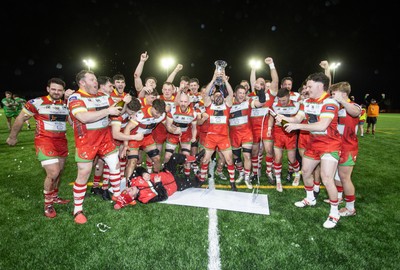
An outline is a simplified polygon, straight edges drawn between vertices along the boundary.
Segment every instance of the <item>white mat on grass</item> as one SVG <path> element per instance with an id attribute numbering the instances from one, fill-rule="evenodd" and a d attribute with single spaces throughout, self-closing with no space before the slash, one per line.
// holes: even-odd
<path id="1" fill-rule="evenodd" d="M 269 215 L 269 207 L 267 194 L 256 194 L 240 192 L 235 192 L 223 190 L 195 188 L 190 188 L 183 191 L 176 192 L 165 201 L 161 202 L 167 204 L 191 206 L 209 208 L 257 214 Z"/>

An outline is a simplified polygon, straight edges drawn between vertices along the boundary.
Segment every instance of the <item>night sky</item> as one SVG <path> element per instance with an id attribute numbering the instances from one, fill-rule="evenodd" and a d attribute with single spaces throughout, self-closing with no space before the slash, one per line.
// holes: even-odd
<path id="1" fill-rule="evenodd" d="M 352 92 L 358 103 L 362 103 L 364 94 L 369 93 L 379 99 L 380 93 L 386 93 L 387 99 L 383 106 L 387 109 L 399 109 L 400 100 L 397 94 L 400 56 L 400 44 L 398 40 L 397 13 L 393 1 L 354 1 L 347 0 L 307 1 L 268 1 L 240 0 L 184 1 L 124 1 L 120 0 L 108 1 L 91 0 L 71 1 L 4 1 L 1 9 L 2 55 L 1 59 L 0 94 L 4 97 L 4 91 L 9 90 L 27 98 L 44 95 L 47 80 L 52 77 L 60 77 L 66 81 L 68 88 L 76 89 L 75 74 L 86 67 L 81 60 L 92 57 L 98 65 L 93 69 L 96 74 L 110 76 L 120 73 L 126 77 L 127 91 L 133 88 L 133 73 L 142 52 L 147 51 L 150 57 L 145 65 L 142 77 L 155 76 L 158 80 L 158 91 L 168 72 L 160 66 L 160 58 L 167 54 L 174 56 L 177 62 L 183 64 L 184 68 L 173 82 L 178 85 L 180 75 L 199 78 L 201 85 L 208 84 L 215 68 L 214 61 L 221 59 L 228 62 L 226 72 L 233 87 L 243 79 L 249 79 L 250 71 L 248 63 L 250 58 L 264 59 L 269 56 L 273 58 L 280 78 L 291 76 L 295 80 L 293 89 L 297 90 L 308 75 L 322 70 L 319 66 L 320 60 L 342 63 L 335 73 L 334 82 L 347 81 L 352 85 Z M 257 75 L 270 79 L 265 63 Z"/>

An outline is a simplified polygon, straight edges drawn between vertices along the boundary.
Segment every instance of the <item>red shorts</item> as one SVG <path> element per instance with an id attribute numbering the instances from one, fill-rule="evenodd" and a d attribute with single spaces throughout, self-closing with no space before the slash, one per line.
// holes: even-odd
<path id="1" fill-rule="evenodd" d="M 207 132 L 200 132 L 199 135 L 199 143 L 203 146 L 204 146 L 206 137 L 207 136 Z"/>
<path id="2" fill-rule="evenodd" d="M 182 135 L 180 136 L 175 134 L 169 133 L 168 132 L 167 139 L 167 143 L 173 145 L 177 145 L 180 143 L 190 143 L 190 142 L 192 138 L 192 134 L 191 130 L 187 130 L 189 131 L 182 133 Z"/>
<path id="3" fill-rule="evenodd" d="M 167 133 L 168 133 L 164 125 L 165 124 L 159 123 L 153 131 L 152 134 L 153 138 L 157 145 L 158 144 L 163 144 L 167 139 Z"/>
<path id="4" fill-rule="evenodd" d="M 251 130 L 247 130 L 235 132 L 236 131 L 231 130 L 230 135 L 231 142 L 233 149 L 238 149 L 242 147 L 242 145 L 247 144 L 251 145 L 252 143 L 253 145 L 253 135 Z"/>
<path id="5" fill-rule="evenodd" d="M 205 137 L 204 147 L 210 150 L 214 150 L 218 147 L 220 151 L 223 151 L 231 148 L 231 144 L 228 136 L 221 135 L 217 134 L 207 134 L 206 139 Z"/>
<path id="6" fill-rule="evenodd" d="M 253 135 L 253 143 L 259 143 L 261 140 L 261 138 L 264 142 L 265 140 L 269 141 L 273 141 L 273 135 L 272 133 L 270 137 L 268 136 L 267 135 L 268 126 L 264 126 L 262 130 L 262 135 L 261 133 L 261 129 L 256 128 L 255 130 L 253 127 L 252 131 Z"/>
<path id="7" fill-rule="evenodd" d="M 346 150 L 342 150 L 340 154 L 339 165 L 340 166 L 353 166 L 355 165 L 358 152 L 357 150 L 351 151 Z"/>
<path id="8" fill-rule="evenodd" d="M 281 127 L 276 126 L 274 129 L 274 147 L 277 148 L 291 150 L 295 150 L 296 148 L 296 144 L 297 134 L 293 132 L 292 133 L 288 133 L 284 131 Z"/>
<path id="9" fill-rule="evenodd" d="M 38 158 L 39 161 L 41 161 L 58 158 L 64 158 L 68 156 L 68 147 L 67 140 L 58 138 L 59 139 L 39 138 L 35 138 L 35 144 L 36 154 Z"/>
<path id="10" fill-rule="evenodd" d="M 117 151 L 117 147 L 116 147 L 114 139 L 112 137 L 111 132 L 106 132 L 104 136 L 101 140 L 96 141 L 92 141 L 90 145 L 84 145 L 79 147 L 76 147 L 75 160 L 77 162 L 89 162 L 94 160 L 97 155 L 101 156 L 105 156 L 110 153 Z"/>
<path id="11" fill-rule="evenodd" d="M 143 140 L 139 141 L 131 140 L 128 142 L 129 149 L 134 149 L 136 150 L 143 149 L 143 150 L 149 146 L 150 146 L 156 143 L 155 142 L 152 135 L 150 134 L 148 134 L 144 136 Z"/>
<path id="12" fill-rule="evenodd" d="M 307 149 L 307 145 L 309 144 L 311 137 L 310 133 L 304 133 L 300 132 L 299 136 L 298 145 L 298 149 Z"/>

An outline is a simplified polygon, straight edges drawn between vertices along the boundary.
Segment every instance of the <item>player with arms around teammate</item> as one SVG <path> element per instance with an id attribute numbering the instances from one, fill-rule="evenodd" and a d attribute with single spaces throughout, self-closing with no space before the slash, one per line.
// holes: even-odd
<path id="1" fill-rule="evenodd" d="M 109 125 L 109 115 L 120 115 L 122 108 L 115 106 L 113 100 L 108 96 L 98 91 L 98 84 L 96 76 L 92 71 L 82 70 L 76 75 L 76 81 L 80 89 L 68 98 L 68 105 L 73 122 L 76 151 L 75 159 L 78 167 L 78 174 L 73 187 L 74 201 L 74 219 L 76 223 L 83 224 L 87 222 L 87 219 L 83 212 L 83 204 L 87 187 L 87 182 L 92 170 L 93 161 L 98 154 L 108 164 L 111 184 L 113 191 L 115 200 L 120 194 L 120 167 L 118 155 L 118 151 L 111 133 L 111 129 Z"/>
<path id="2" fill-rule="evenodd" d="M 306 130 L 311 132 L 311 138 L 303 157 L 302 164 L 302 169 L 304 185 L 306 193 L 306 198 L 295 203 L 296 207 L 316 206 L 316 201 L 313 190 L 313 179 L 312 174 L 317 165 L 320 164 L 321 170 L 321 177 L 328 193 L 331 207 L 329 215 L 323 226 L 329 229 L 335 227 L 340 217 L 338 207 L 338 193 L 334 181 L 334 176 L 338 164 L 341 146 L 341 138 L 337 129 L 339 105 L 336 100 L 332 99 L 327 91 L 329 86 L 329 77 L 322 73 L 315 73 L 308 76 L 306 85 L 309 92 L 310 98 L 304 100 L 300 107 L 299 112 L 293 117 L 286 117 L 280 114 L 275 118 L 279 123 L 283 119 L 290 123 L 284 126 L 286 131 L 290 132 L 294 130 Z M 304 124 L 299 123 L 306 118 L 308 123 Z"/>

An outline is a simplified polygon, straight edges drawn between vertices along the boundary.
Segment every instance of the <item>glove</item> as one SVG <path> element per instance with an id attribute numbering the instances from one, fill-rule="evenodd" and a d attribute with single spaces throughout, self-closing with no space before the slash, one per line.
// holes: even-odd
<path id="1" fill-rule="evenodd" d="M 256 93 L 259 99 L 259 102 L 264 103 L 266 101 L 266 97 L 265 92 L 263 89 L 257 91 L 256 89 Z"/>

